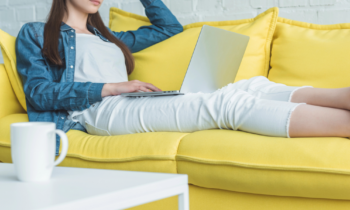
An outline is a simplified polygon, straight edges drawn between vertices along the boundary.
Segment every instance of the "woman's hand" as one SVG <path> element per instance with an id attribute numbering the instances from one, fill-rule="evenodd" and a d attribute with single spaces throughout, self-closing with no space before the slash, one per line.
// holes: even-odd
<path id="1" fill-rule="evenodd" d="M 135 92 L 140 90 L 145 92 L 162 91 L 162 90 L 149 83 L 142 82 L 138 80 L 132 80 L 132 81 L 117 83 L 108 83 L 103 86 L 102 93 L 102 98 L 108 96 L 114 96 L 119 95 L 122 93 Z"/>

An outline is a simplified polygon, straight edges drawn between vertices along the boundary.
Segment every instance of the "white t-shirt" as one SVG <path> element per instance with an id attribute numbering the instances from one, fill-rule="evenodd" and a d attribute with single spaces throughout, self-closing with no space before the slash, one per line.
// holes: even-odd
<path id="1" fill-rule="evenodd" d="M 124 54 L 118 46 L 111 42 L 104 41 L 96 35 L 88 34 L 76 33 L 76 58 L 75 67 L 74 82 L 82 82 L 105 83 L 115 83 L 124 82 L 128 81 L 127 68 L 126 70 L 125 59 Z M 79 121 L 79 117 L 85 110 L 81 111 L 68 111 L 68 119 L 78 122 Z M 80 122 L 83 126 L 84 126 L 84 122 Z"/>

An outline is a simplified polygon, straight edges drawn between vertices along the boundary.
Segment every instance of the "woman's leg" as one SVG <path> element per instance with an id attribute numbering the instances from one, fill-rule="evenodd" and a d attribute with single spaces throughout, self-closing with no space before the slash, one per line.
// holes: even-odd
<path id="1" fill-rule="evenodd" d="M 114 135 L 118 135 L 149 132 L 191 132 L 210 129 L 231 129 L 236 130 L 238 126 L 244 122 L 247 115 L 252 111 L 259 100 L 255 97 L 242 90 L 232 89 L 230 85 L 213 93 L 188 93 L 184 95 L 174 96 L 148 97 L 131 97 L 115 96 L 105 97 L 96 109 L 93 108 L 84 113 L 84 120 L 97 129 L 86 130 L 90 133 L 101 135 L 105 134 Z"/>
<path id="2" fill-rule="evenodd" d="M 312 136 L 329 137 L 350 137 L 350 87 L 343 88 L 337 88 L 333 89 L 323 88 L 303 88 L 295 91 L 291 98 L 291 102 L 298 103 L 305 103 L 310 104 L 298 107 L 293 113 L 291 117 L 290 127 L 289 133 L 291 137 L 308 137 Z"/>
<path id="3" fill-rule="evenodd" d="M 259 98 L 264 99 L 297 103 L 308 103 L 297 107 L 290 116 L 289 129 L 289 137 L 316 137 L 323 136 L 350 137 L 350 112 L 346 109 L 350 109 L 350 87 L 333 89 L 321 88 L 314 88 L 311 86 L 304 86 L 300 87 L 294 86 L 287 86 L 283 84 L 270 81 L 265 77 L 259 76 L 245 80 L 237 81 L 236 88 L 246 91 Z"/>
<path id="4" fill-rule="evenodd" d="M 350 137 L 350 111 L 347 110 L 334 108 L 317 106 L 313 105 L 302 104 L 296 108 L 293 112 L 291 116 L 289 129 L 289 133 L 290 137 Z"/>
<path id="5" fill-rule="evenodd" d="M 280 84 L 274 84 L 263 78 L 253 78 L 248 81 L 244 81 L 237 83 L 232 83 L 222 89 L 210 94 L 196 93 L 179 96 L 145 97 L 132 98 L 117 96 L 105 97 L 98 107 L 92 109 L 85 113 L 84 120 L 96 128 L 92 128 L 93 133 L 88 130 L 89 133 L 100 135 L 116 135 L 147 132 L 192 132 L 200 130 L 214 129 L 218 128 L 225 129 L 241 130 L 262 135 L 284 137 L 290 137 L 289 133 L 289 127 L 293 137 L 302 136 L 314 136 L 327 135 L 318 129 L 325 129 L 331 125 L 328 124 L 337 125 L 342 125 L 343 131 L 348 129 L 344 129 L 346 119 L 338 109 L 336 115 L 343 119 L 335 123 L 326 121 L 331 119 L 336 120 L 340 118 L 332 116 L 336 113 L 329 110 L 325 116 L 321 116 L 321 123 L 317 117 L 321 114 L 325 113 L 320 108 L 311 111 L 301 107 L 311 106 L 304 103 L 294 103 L 290 101 L 292 93 L 303 87 L 293 87 Z M 329 131 L 331 136 L 338 136 L 338 129 Z M 307 118 L 312 118 L 307 121 L 310 124 L 301 124 L 301 122 Z M 247 89 L 248 92 L 239 89 L 243 87 Z M 344 131 L 341 135 L 349 136 Z M 293 112 L 293 121 L 290 120 Z M 253 83 L 254 80 L 261 81 Z"/>
<path id="6" fill-rule="evenodd" d="M 346 87 L 344 88 L 337 88 L 333 89 L 323 88 L 305 88 L 296 90 L 292 96 L 291 101 L 291 102 L 300 103 L 306 103 L 312 105 L 342 109 L 350 110 L 350 87 Z"/>
<path id="7" fill-rule="evenodd" d="M 133 98 L 118 96 L 105 97 L 101 103 L 96 108 L 92 108 L 83 114 L 88 126 L 87 129 L 88 133 L 98 135 L 118 135 L 149 132 L 193 132 L 201 130 L 216 129 L 223 129 L 240 130 L 263 135 L 283 137 L 288 137 L 287 125 L 292 109 L 301 104 L 279 101 L 261 99 L 247 92 L 237 89 L 233 82 L 225 87 L 213 93 L 188 93 L 184 95 L 176 96 L 148 97 L 141 97 Z"/>
<path id="8" fill-rule="evenodd" d="M 306 103 L 311 105 L 344 109 L 350 110 L 350 87 L 329 89 L 331 88 L 314 88 L 311 86 L 288 86 L 284 84 L 271 81 L 267 78 L 262 76 L 257 76 L 251 78 L 247 80 L 241 80 L 235 83 L 236 88 L 243 90 L 259 98 L 272 100 L 283 101 L 298 103 Z"/>
<path id="9" fill-rule="evenodd" d="M 248 93 L 261 99 L 265 99 L 279 101 L 292 102 L 291 99 L 292 95 L 294 95 L 294 92 L 298 91 L 301 89 L 307 88 L 309 89 L 313 87 L 311 86 L 288 86 L 284 84 L 280 83 L 276 83 L 263 76 L 258 76 L 247 79 L 241 80 L 232 84 L 235 88 L 248 92 Z M 304 103 L 306 102 L 302 102 L 300 103 Z"/>

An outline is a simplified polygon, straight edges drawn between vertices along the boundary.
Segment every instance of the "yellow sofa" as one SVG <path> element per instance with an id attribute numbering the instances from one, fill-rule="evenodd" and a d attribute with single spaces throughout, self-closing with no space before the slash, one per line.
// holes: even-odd
<path id="1" fill-rule="evenodd" d="M 72 129 L 67 133 L 69 140 L 69 148 L 67 156 L 59 166 L 172 173 L 189 174 L 190 208 L 198 210 L 235 209 L 283 210 L 296 209 L 315 209 L 319 210 L 330 209 L 350 209 L 350 140 L 346 138 L 331 137 L 313 138 L 287 138 L 271 137 L 239 131 L 213 129 L 190 133 L 168 132 L 141 133 L 116 136 L 96 136 Z M 276 24 L 271 45 L 271 54 L 269 71 L 265 75 L 272 80 L 297 86 L 310 84 L 316 87 L 346 87 L 350 68 L 344 55 L 337 51 L 350 44 L 350 27 L 346 24 L 323 26 L 279 18 L 274 20 Z M 11 163 L 10 123 L 27 122 L 28 118 L 25 110 L 21 104 L 10 80 L 10 75 L 4 65 L 0 63 L 0 162 Z M 158 209 L 177 210 L 177 197 L 172 197 L 133 208 L 154 210 Z M 326 44 L 333 47 L 337 45 L 337 49 L 325 49 Z M 178 74 L 171 69 L 167 74 Z M 327 60 L 318 60 L 317 56 Z M 143 80 L 142 75 L 138 79 Z"/>

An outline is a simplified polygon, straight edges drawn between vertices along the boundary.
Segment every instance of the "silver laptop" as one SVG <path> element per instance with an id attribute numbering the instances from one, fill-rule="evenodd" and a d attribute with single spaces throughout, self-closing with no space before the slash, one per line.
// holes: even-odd
<path id="1" fill-rule="evenodd" d="M 203 25 L 194 51 L 180 90 L 148 92 L 139 91 L 141 92 L 122 93 L 121 96 L 135 97 L 142 96 L 158 96 L 181 95 L 191 92 L 196 92 L 211 93 L 221 88 L 234 81 L 242 60 L 249 41 L 249 36 L 244 35 L 207 25 Z"/>

